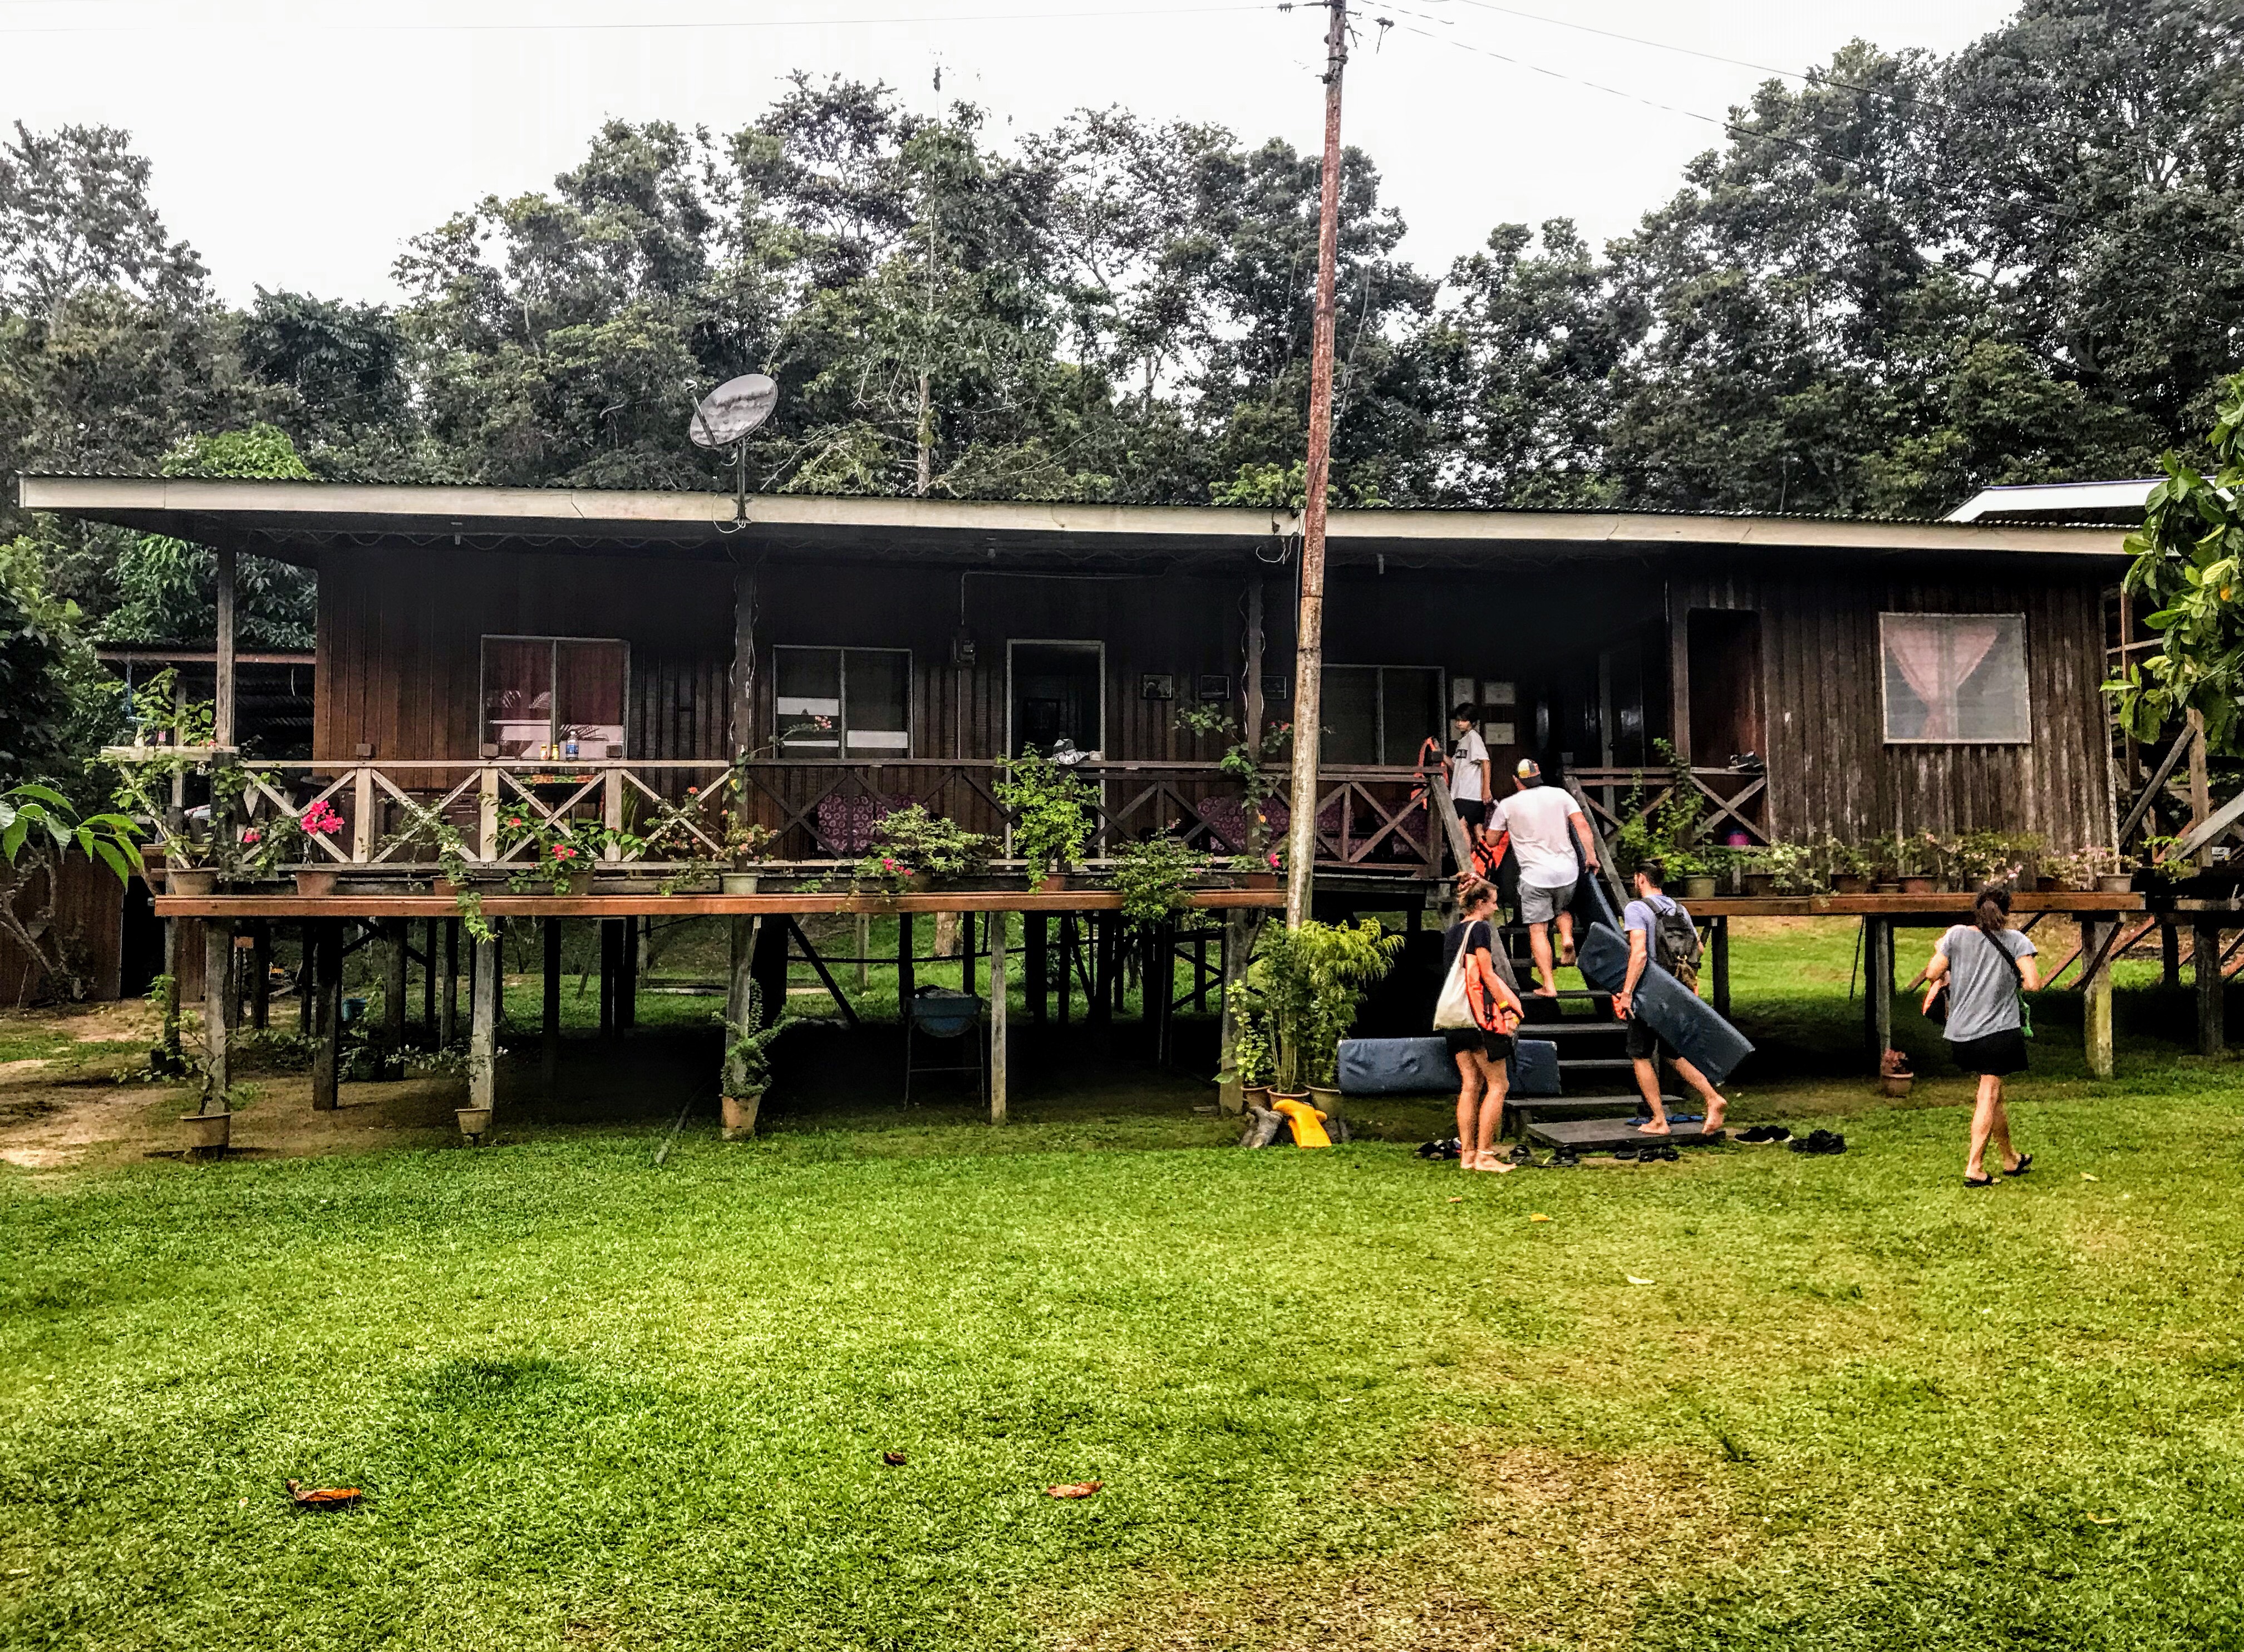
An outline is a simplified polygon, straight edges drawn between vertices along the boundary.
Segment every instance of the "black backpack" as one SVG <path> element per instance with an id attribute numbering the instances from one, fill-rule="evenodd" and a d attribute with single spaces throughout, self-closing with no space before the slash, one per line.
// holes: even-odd
<path id="1" fill-rule="evenodd" d="M 1659 965 L 1694 992 L 1697 988 L 1703 947 L 1694 924 L 1680 904 L 1671 903 L 1666 909 L 1653 908 L 1653 957 Z"/>

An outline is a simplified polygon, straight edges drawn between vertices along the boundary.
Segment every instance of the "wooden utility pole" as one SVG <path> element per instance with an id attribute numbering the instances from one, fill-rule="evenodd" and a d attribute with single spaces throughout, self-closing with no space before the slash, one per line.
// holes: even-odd
<path id="1" fill-rule="evenodd" d="M 1287 923 L 1298 927 L 1310 914 L 1319 796 L 1318 762 L 1321 737 L 1321 616 L 1336 318 L 1336 256 L 1341 178 L 1341 131 L 1342 76 L 1347 55 L 1347 0 L 1329 0 L 1324 146 L 1321 179 L 1319 254 L 1313 330 L 1312 369 L 1294 681 L 1294 749 L 1290 810 Z"/>

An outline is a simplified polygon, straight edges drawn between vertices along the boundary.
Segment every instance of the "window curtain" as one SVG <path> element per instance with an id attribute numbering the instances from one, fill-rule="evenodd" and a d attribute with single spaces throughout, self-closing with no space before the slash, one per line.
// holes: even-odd
<path id="1" fill-rule="evenodd" d="M 1916 738 L 1930 741 L 1954 741 L 1959 739 L 1957 692 L 1985 659 L 2001 635 L 1997 621 L 1943 616 L 1915 620 L 1889 615 L 1884 624 L 1885 647 L 1910 689 L 1926 706 L 1925 723 Z"/>

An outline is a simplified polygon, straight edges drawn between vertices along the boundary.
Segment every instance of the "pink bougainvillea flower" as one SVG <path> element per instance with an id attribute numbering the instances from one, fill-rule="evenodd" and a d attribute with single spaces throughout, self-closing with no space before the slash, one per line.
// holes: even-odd
<path id="1" fill-rule="evenodd" d="M 686 789 L 686 792 L 689 796 L 699 795 L 700 789 L 697 787 L 690 786 Z"/>
<path id="2" fill-rule="evenodd" d="M 241 841 L 246 844 L 253 844 L 261 842 L 262 834 L 255 829 L 248 829 L 244 831 Z"/>
<path id="3" fill-rule="evenodd" d="M 564 859 L 575 857 L 578 852 L 575 849 L 566 845 L 556 845 L 553 850 L 555 859 Z"/>

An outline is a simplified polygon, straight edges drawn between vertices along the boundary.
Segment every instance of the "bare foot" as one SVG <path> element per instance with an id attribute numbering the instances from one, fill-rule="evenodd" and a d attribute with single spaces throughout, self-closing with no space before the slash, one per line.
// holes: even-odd
<path id="1" fill-rule="evenodd" d="M 1708 1133 L 1725 1127 L 1727 1115 L 1727 1100 L 1718 1097 L 1707 1105 L 1702 1129 Z"/>
<path id="2" fill-rule="evenodd" d="M 1508 1174 L 1517 1168 L 1511 1164 L 1502 1161 L 1493 1151 L 1478 1154 L 1478 1161 L 1472 1167 L 1475 1170 L 1501 1174 Z"/>
<path id="3" fill-rule="evenodd" d="M 1558 993 L 1557 989 L 1551 987 L 1537 987 L 1531 991 L 1531 996 L 1548 998 L 1557 998 Z"/>
<path id="4" fill-rule="evenodd" d="M 1639 1133 L 1654 1135 L 1666 1135 L 1671 1134 L 1670 1127 L 1665 1121 L 1653 1121 L 1637 1127 Z"/>

